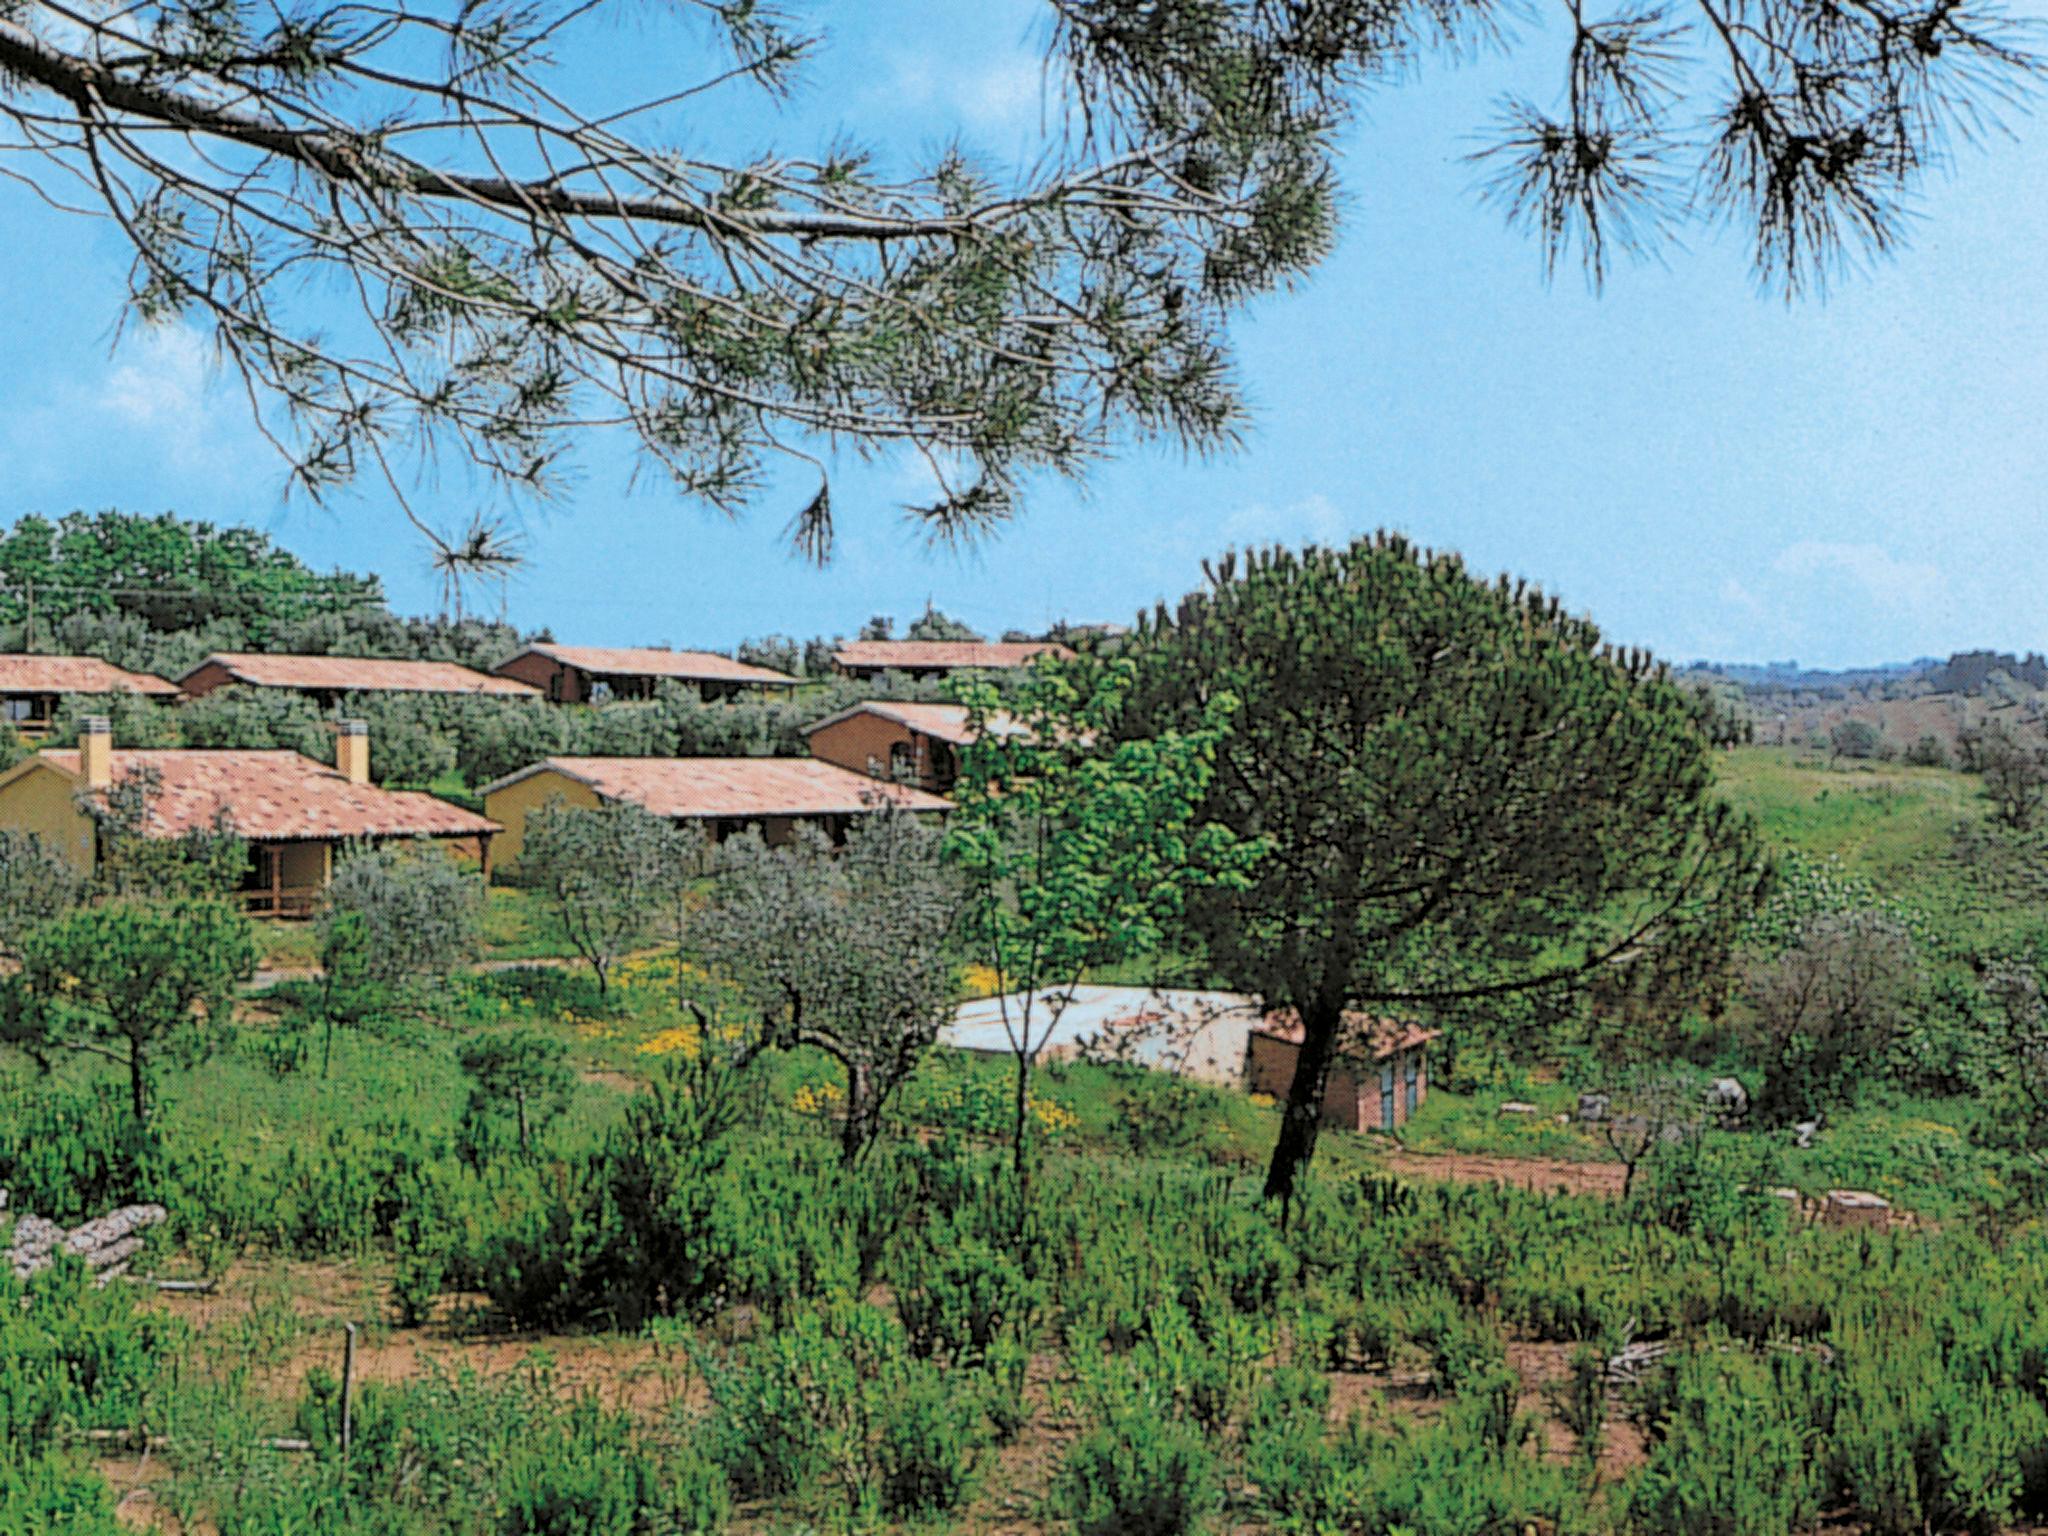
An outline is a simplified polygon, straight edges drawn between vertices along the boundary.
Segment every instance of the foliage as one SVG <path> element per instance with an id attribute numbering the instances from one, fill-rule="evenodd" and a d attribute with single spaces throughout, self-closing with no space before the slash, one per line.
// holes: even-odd
<path id="1" fill-rule="evenodd" d="M 45 847 L 38 833 L 0 827 L 0 955 L 19 960 L 25 940 L 36 927 L 63 913 L 81 898 L 85 883 L 71 862 L 56 851 Z"/>
<path id="2" fill-rule="evenodd" d="M 1759 898 L 1762 872 L 1752 829 L 1711 795 L 1713 764 L 1690 697 L 1644 654 L 1611 652 L 1592 625 L 1522 584 L 1478 582 L 1458 560 L 1383 534 L 1340 550 L 1272 551 L 1216 564 L 1209 587 L 1147 621 L 1126 649 L 1135 675 L 1113 730 L 1138 742 L 1191 721 L 1224 697 L 1235 702 L 1197 818 L 1222 825 L 1260 855 L 1249 880 L 1198 893 L 1188 920 L 1227 983 L 1298 1012 L 1306 1031 L 1267 1182 L 1268 1194 L 1285 1199 L 1314 1148 L 1323 1086 L 1347 1010 L 1409 1009 L 1598 982 L 1611 993 L 1683 1001 L 1715 986 L 1738 924 Z"/>
<path id="3" fill-rule="evenodd" d="M 1860 719 L 1845 719 L 1834 724 L 1830 729 L 1828 739 L 1830 759 L 1868 760 L 1890 755 L 1890 745 L 1885 739 L 1880 725 Z"/>
<path id="4" fill-rule="evenodd" d="M 953 1375 L 911 1353 L 902 1326 L 885 1311 L 855 1302 L 804 1312 L 708 1370 L 717 1413 L 711 1429 L 717 1456 L 742 1495 L 799 1496 L 860 1527 L 877 1520 L 942 1516 L 954 1511 L 971 1488 L 991 1433 L 979 1404 L 980 1388 L 973 1375 Z"/>
<path id="5" fill-rule="evenodd" d="M 738 983 L 762 1021 L 761 1044 L 783 1049 L 808 1045 L 824 1051 L 846 1072 L 839 1137 L 846 1161 L 856 1161 L 882 1129 L 882 1112 L 953 1014 L 952 940 L 959 913 L 958 885 L 941 862 L 942 835 L 903 811 L 882 807 L 862 817 L 839 850 L 816 828 L 800 827 L 785 846 L 770 848 L 751 832 L 730 840 L 719 849 L 712 905 L 697 921 L 705 948 Z"/>
<path id="6" fill-rule="evenodd" d="M 424 838 L 409 847 L 387 843 L 346 850 L 325 891 L 319 920 L 323 957 L 338 942 L 343 926 L 360 929 L 349 944 L 362 979 L 394 988 L 418 980 L 445 978 L 473 958 L 478 944 L 484 894 L 479 874 Z M 360 920 L 358 924 L 343 924 L 350 915 Z"/>
<path id="7" fill-rule="evenodd" d="M 2033 828 L 2048 802 L 2048 745 L 2036 740 L 2025 740 L 2004 725 L 1995 722 L 1985 727 L 1974 745 L 1974 760 L 1997 819 L 2004 825 L 2019 832 Z"/>
<path id="8" fill-rule="evenodd" d="M 529 815 L 520 865 L 520 876 L 546 898 L 559 933 L 591 967 L 602 993 L 608 993 L 612 965 L 647 937 L 657 915 L 669 907 L 701 859 L 701 837 L 627 802 L 588 808 L 552 803 Z"/>
<path id="9" fill-rule="evenodd" d="M 1004 699 L 983 683 L 963 688 L 973 738 L 965 748 L 948 831 L 948 852 L 968 889 L 967 943 L 976 960 L 989 966 L 1003 1000 L 1000 1016 L 1016 1060 L 1011 1129 L 1016 1166 L 1022 1173 L 1030 1160 L 1030 1078 L 1067 998 L 1087 967 L 1160 950 L 1196 887 L 1233 881 L 1250 851 L 1197 814 L 1233 704 L 1226 695 L 1212 700 L 1195 719 L 1135 740 L 1115 739 L 1108 731 L 1132 683 L 1129 665 L 1083 657 L 1067 664 L 1040 658 Z M 1006 728 L 990 729 L 999 706 Z"/>
<path id="10" fill-rule="evenodd" d="M 1061 1465 L 1051 1502 L 1053 1508 L 1078 1536 L 1182 1536 L 1203 1529 L 1221 1497 L 1214 1455 L 1197 1431 L 1144 1409 L 1132 1409 L 1093 1427 L 1072 1445 Z"/>
<path id="11" fill-rule="evenodd" d="M 509 1112 L 514 1124 L 518 1149 L 522 1155 L 531 1152 L 533 1136 L 564 1111 L 574 1079 L 565 1059 L 566 1047 L 559 1038 L 532 1030 L 486 1034 L 464 1048 L 457 1059 L 474 1084 L 464 1122 L 472 1147 L 488 1146 L 490 1123 Z"/>
<path id="12" fill-rule="evenodd" d="M 122 899 L 78 909 L 37 930 L 26 944 L 21 975 L 7 980 L 8 989 L 26 1003 L 7 1023 L 11 1043 L 44 1057 L 63 1051 L 87 1052 L 123 1063 L 129 1077 L 131 1110 L 138 1125 L 149 1120 L 153 1061 L 161 1051 L 203 1052 L 214 1047 L 228 1026 L 234 989 L 253 973 L 257 954 L 247 919 L 218 899 L 183 896 L 156 902 Z"/>
<path id="13" fill-rule="evenodd" d="M 1816 915 L 1803 925 L 1793 945 L 1771 959 L 1752 965 L 1746 985 L 1766 1077 L 1759 1105 L 1782 1121 L 1807 1117 L 1842 1102 L 1854 1084 L 1874 1075 L 1906 1029 L 1923 980 L 1913 942 L 1905 927 L 1878 911 Z"/>

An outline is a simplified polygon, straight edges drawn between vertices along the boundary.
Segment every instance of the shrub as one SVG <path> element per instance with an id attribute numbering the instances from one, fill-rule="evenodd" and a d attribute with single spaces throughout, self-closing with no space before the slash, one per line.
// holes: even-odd
<path id="1" fill-rule="evenodd" d="M 1222 1496 L 1215 1456 L 1195 1429 L 1151 1408 L 1132 1408 L 1092 1427 L 1073 1444 L 1061 1465 L 1051 1494 L 1051 1508 L 1079 1536 L 1177 1536 L 1205 1529 Z"/>

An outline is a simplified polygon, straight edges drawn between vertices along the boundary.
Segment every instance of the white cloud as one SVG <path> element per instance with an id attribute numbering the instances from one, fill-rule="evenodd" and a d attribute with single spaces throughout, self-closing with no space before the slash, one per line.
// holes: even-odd
<path id="1" fill-rule="evenodd" d="M 1861 596 L 1894 611 L 1899 617 L 1926 616 L 1942 604 L 1948 595 L 1947 579 L 1933 562 L 1902 560 L 1877 544 L 1804 540 L 1787 547 L 1771 562 L 1772 573 L 1795 580 L 1832 577 L 1842 581 Z"/>
<path id="2" fill-rule="evenodd" d="M 1231 513 L 1215 530 L 1211 542 L 1219 545 L 1264 546 L 1277 543 L 1292 545 L 1315 543 L 1328 546 L 1347 545 L 1361 531 L 1339 507 L 1322 493 L 1313 493 L 1293 501 L 1279 504 L 1253 503 Z"/>
<path id="3" fill-rule="evenodd" d="M 970 64 L 962 64 L 956 51 L 927 50 L 895 53 L 877 93 L 898 114 L 931 118 L 934 127 L 956 125 L 965 128 L 968 138 L 992 140 L 995 148 L 1009 148 L 1005 141 L 1036 133 L 1042 122 L 1058 117 L 1042 59 L 1021 48 L 1011 48 Z"/>
<path id="4" fill-rule="evenodd" d="M 96 390 L 96 406 L 133 427 L 144 428 L 169 427 L 180 432 L 187 431 L 206 415 L 210 364 L 205 343 L 190 327 L 177 323 L 143 328 L 121 348 L 125 360 L 112 367 Z"/>

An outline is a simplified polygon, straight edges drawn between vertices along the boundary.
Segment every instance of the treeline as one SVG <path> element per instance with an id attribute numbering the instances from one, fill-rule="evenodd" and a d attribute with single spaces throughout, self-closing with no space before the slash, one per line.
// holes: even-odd
<path id="1" fill-rule="evenodd" d="M 319 573 L 260 531 L 187 519 L 171 512 L 151 516 L 107 509 L 61 516 L 23 515 L 0 536 L 0 651 L 95 655 L 123 667 L 176 680 L 216 651 L 245 651 L 447 661 L 489 672 L 531 642 L 556 638 L 548 627 L 527 634 L 508 624 L 479 618 L 403 617 L 390 611 L 380 577 L 342 571 Z M 744 641 L 733 650 L 738 659 L 808 679 L 831 678 L 838 637 L 773 634 Z M 928 605 L 902 636 L 914 640 L 979 640 L 972 628 Z M 877 614 L 857 631 L 861 639 L 894 638 L 895 619 Z M 1004 638 L 1041 638 L 1011 630 Z M 1063 625 L 1045 638 L 1067 638 Z"/>

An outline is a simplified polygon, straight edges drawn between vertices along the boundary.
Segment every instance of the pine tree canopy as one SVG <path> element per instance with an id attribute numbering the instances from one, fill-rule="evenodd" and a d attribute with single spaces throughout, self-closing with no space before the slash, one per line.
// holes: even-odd
<path id="1" fill-rule="evenodd" d="M 800 79 L 827 6 L 691 0 L 645 15 L 614 0 L 333 0 L 257 6 L 230 0 L 0 0 L 0 168 L 53 206 L 113 219 L 132 249 L 134 311 L 206 324 L 302 490 L 317 496 L 368 471 L 405 500 L 408 465 L 467 459 L 503 488 L 546 493 L 585 431 L 620 427 L 685 495 L 729 511 L 758 500 L 780 460 L 816 471 L 790 535 L 814 559 L 829 554 L 834 524 L 826 461 L 833 450 L 907 452 L 930 467 L 932 497 L 911 511 L 935 537 L 969 534 L 1009 515 L 1029 475 L 1078 474 L 1121 441 L 1156 437 L 1202 452 L 1232 444 L 1244 419 L 1228 324 L 1248 300 L 1304 276 L 1333 245 L 1341 137 L 1369 91 L 1427 80 L 1421 60 L 1507 44 L 1493 0 L 1047 0 L 1044 130 L 1035 157 L 1006 166 L 951 147 L 904 165 L 857 140 L 727 159 L 681 146 Z M 1953 139 L 1984 131 L 2035 77 L 2027 29 L 1985 0 L 1616 0 L 1601 14 L 1569 0 L 1569 25 L 1528 60 L 1552 87 L 1503 103 L 1482 158 L 1488 188 L 1553 260 L 1575 254 L 1597 280 L 1614 249 L 1659 249 L 1688 222 L 1729 220 L 1750 232 L 1761 277 L 1792 290 L 1896 241 L 1912 190 Z M 673 86 L 654 100 L 609 100 L 588 83 L 629 11 L 652 57 L 681 61 Z"/>

